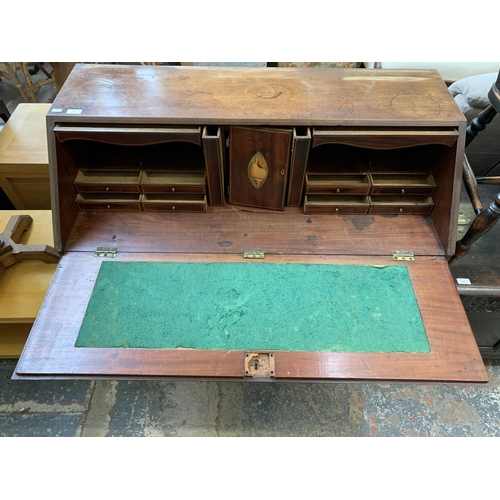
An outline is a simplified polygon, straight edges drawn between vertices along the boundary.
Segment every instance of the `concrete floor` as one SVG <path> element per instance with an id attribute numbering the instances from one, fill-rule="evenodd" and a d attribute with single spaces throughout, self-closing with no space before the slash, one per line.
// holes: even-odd
<path id="1" fill-rule="evenodd" d="M 2 360 L 0 364 L 0 436 L 285 436 L 328 436 L 332 437 L 391 436 L 500 436 L 500 361 L 487 362 L 490 383 L 480 386 L 397 384 L 347 384 L 157 381 L 17 381 L 10 380 L 16 361 Z"/>
<path id="2" fill-rule="evenodd" d="M 500 361 L 486 361 L 490 382 L 481 386 L 394 384 L 317 384 L 167 381 L 12 381 L 11 376 L 17 362 L 13 360 L 0 360 L 0 436 L 500 436 Z M 21 100 L 16 88 L 3 80 L 0 84 L 0 96 L 12 113 Z M 52 102 L 55 96 L 55 85 L 46 85 L 38 91 L 39 102 Z"/>

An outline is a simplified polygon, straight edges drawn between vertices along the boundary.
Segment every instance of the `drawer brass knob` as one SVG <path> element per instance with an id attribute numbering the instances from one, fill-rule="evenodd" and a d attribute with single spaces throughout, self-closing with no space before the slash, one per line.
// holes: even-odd
<path id="1" fill-rule="evenodd" d="M 175 206 L 174 207 L 173 205 L 172 210 L 175 210 Z"/>
<path id="2" fill-rule="evenodd" d="M 173 186 L 171 190 L 173 192 L 175 192 L 175 188 Z"/>
<path id="3" fill-rule="evenodd" d="M 109 191 L 109 187 L 106 187 L 106 191 Z"/>
<path id="4" fill-rule="evenodd" d="M 339 213 L 337 212 L 339 212 L 339 208 L 335 208 L 335 212 Z"/>
<path id="5" fill-rule="evenodd" d="M 401 194 L 406 194 L 404 189 L 401 189 Z"/>
<path id="6" fill-rule="evenodd" d="M 402 213 L 403 213 L 403 209 L 401 208 L 399 208 L 399 212 Z"/>
<path id="7" fill-rule="evenodd" d="M 337 193 L 340 193 L 340 189 L 338 187 L 336 190 Z"/>
<path id="8" fill-rule="evenodd" d="M 112 207 L 109 205 L 107 205 L 108 210 L 110 208 Z"/>

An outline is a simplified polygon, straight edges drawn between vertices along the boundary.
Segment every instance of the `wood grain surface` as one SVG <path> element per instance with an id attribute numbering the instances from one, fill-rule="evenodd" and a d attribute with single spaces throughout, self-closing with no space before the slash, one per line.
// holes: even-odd
<path id="1" fill-rule="evenodd" d="M 101 261 L 89 253 L 68 253 L 60 262 L 58 272 L 46 296 L 43 313 L 38 317 L 16 370 L 16 377 L 44 376 L 155 377 L 217 377 L 243 379 L 244 351 L 210 351 L 174 349 L 109 349 L 75 348 L 74 346 Z M 386 380 L 486 382 L 488 377 L 445 260 L 423 257 L 407 264 L 431 348 L 431 354 L 373 353 L 329 353 L 275 352 L 276 379 Z M 386 257 L 321 257 L 287 255 L 266 257 L 267 262 L 295 262 L 380 265 L 399 264 Z M 116 259 L 126 261 L 215 261 L 236 262 L 243 258 L 236 255 L 202 255 L 129 253 L 118 255 Z"/>
<path id="2" fill-rule="evenodd" d="M 272 130 L 251 127 L 230 127 L 229 193 L 229 202 L 233 204 L 240 204 L 246 206 L 276 210 L 283 210 L 285 201 L 285 190 L 287 181 L 292 135 L 292 129 Z M 252 172 L 250 161 L 258 171 L 265 171 L 258 167 L 254 160 L 256 154 L 260 155 L 261 160 L 266 166 L 265 178 L 259 178 L 257 182 L 261 184 L 253 185 L 250 179 Z"/>
<path id="3" fill-rule="evenodd" d="M 34 174 L 48 174 L 47 136 L 46 132 L 45 117 L 50 108 L 50 104 L 32 104 L 20 103 L 17 108 L 3 128 L 0 137 L 0 173 L 17 171 L 25 164 L 27 168 L 26 172 Z"/>
<path id="4" fill-rule="evenodd" d="M 243 119 L 247 125 L 306 125 L 325 126 L 329 125 L 382 126 L 456 126 L 465 119 L 437 71 L 382 71 L 362 69 L 331 69 L 171 67 L 77 64 L 53 104 L 50 115 L 68 121 L 92 120 L 96 123 L 106 122 L 191 124 L 204 125 L 210 124 L 221 125 L 241 124 Z"/>
<path id="5" fill-rule="evenodd" d="M 97 246 L 115 246 L 124 252 L 161 252 L 184 253 L 241 254 L 247 249 L 260 249 L 269 254 L 362 255 L 391 255 L 394 250 L 411 250 L 418 255 L 443 255 L 443 249 L 436 235 L 432 221 L 426 216 L 338 215 L 305 215 L 301 208 L 287 207 L 281 212 L 227 205 L 223 207 L 208 207 L 206 214 L 198 216 L 180 213 L 107 213 L 91 212 L 79 213 L 66 247 L 67 251 L 94 251 Z"/>
<path id="6" fill-rule="evenodd" d="M 57 264 L 49 264 L 38 261 L 29 261 L 16 264 L 6 269 L 0 277 L 0 358 L 19 358 L 33 323 L 38 313 L 57 266 Z M 34 221 L 21 237 L 19 243 L 27 245 L 53 245 L 51 212 L 47 210 L 1 210 L 0 215 L 0 232 L 3 231 L 12 216 L 30 215 Z"/>
<path id="7" fill-rule="evenodd" d="M 49 163 L 47 149 L 46 116 L 51 104 L 34 104 L 20 103 L 2 130 L 0 136 L 0 186 L 6 194 L 16 209 L 28 209 L 43 210 L 50 209 L 49 174 Z"/>
<path id="8" fill-rule="evenodd" d="M 6 324 L 0 323 L 0 359 L 18 359 L 21 354 L 32 327 L 32 323 L 14 323 Z"/>

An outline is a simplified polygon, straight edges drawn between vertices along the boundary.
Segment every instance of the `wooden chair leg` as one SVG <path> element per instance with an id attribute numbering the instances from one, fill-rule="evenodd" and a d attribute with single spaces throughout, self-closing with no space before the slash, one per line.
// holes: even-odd
<path id="1" fill-rule="evenodd" d="M 17 75 L 17 63 L 12 63 L 4 62 L 0 64 L 2 64 L 2 68 L 5 72 L 8 79 L 17 88 L 25 102 L 30 102 L 30 101 L 24 90 L 21 85 L 20 81 Z"/>
<path id="2" fill-rule="evenodd" d="M 30 79 L 30 76 L 28 71 L 28 67 L 27 63 L 22 62 L 24 63 L 21 63 L 21 69 L 25 80 L 26 86 L 31 97 L 33 103 L 38 103 L 36 95 L 34 91 L 33 85 Z"/>
<path id="3" fill-rule="evenodd" d="M 37 63 L 34 63 L 36 67 L 44 73 L 47 77 L 47 78 L 51 78 L 51 74 L 45 69 L 41 63 L 35 62 Z"/>
<path id="4" fill-rule="evenodd" d="M 496 109 L 491 105 L 484 110 L 475 118 L 472 121 L 466 130 L 466 148 L 477 135 L 480 132 L 486 128 L 486 127 L 493 119 L 497 114 Z"/>
<path id="5" fill-rule="evenodd" d="M 0 99 L 0 118 L 6 123 L 10 117 L 11 115 L 7 107 L 2 99 Z"/>
<path id="6" fill-rule="evenodd" d="M 488 208 L 482 210 L 473 222 L 464 236 L 456 245 L 455 253 L 448 263 L 451 265 L 458 259 L 466 255 L 469 251 L 472 244 L 491 229 L 494 227 L 500 216 L 500 193 L 495 196 L 493 201 Z"/>
<path id="7" fill-rule="evenodd" d="M 483 209 L 482 203 L 479 196 L 478 189 L 477 181 L 472 169 L 469 163 L 466 155 L 464 155 L 463 174 L 463 179 L 466 191 L 471 202 L 475 213 L 477 216 Z"/>

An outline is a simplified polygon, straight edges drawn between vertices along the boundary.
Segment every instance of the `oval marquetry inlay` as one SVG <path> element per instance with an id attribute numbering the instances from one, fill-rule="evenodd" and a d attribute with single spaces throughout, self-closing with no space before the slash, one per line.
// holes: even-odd
<path id="1" fill-rule="evenodd" d="M 284 87 L 274 87 L 267 84 L 255 84 L 249 86 L 245 88 L 244 92 L 247 97 L 255 97 L 266 100 L 273 99 L 286 99 L 288 96 L 288 90 Z"/>
<path id="2" fill-rule="evenodd" d="M 261 152 L 257 152 L 250 161 L 248 165 L 248 172 L 249 178 L 254 187 L 258 189 L 263 185 L 266 180 L 268 176 L 268 166 L 266 161 Z"/>
<path id="3" fill-rule="evenodd" d="M 283 92 L 279 90 L 275 90 L 275 89 L 267 85 L 265 85 L 260 88 L 259 89 L 256 94 L 258 98 L 267 99 L 273 99 L 278 97 L 282 95 Z"/>
<path id="4" fill-rule="evenodd" d="M 392 98 L 391 103 L 391 107 L 400 114 L 416 119 L 424 119 L 435 118 L 441 114 L 441 108 L 438 102 L 431 97 L 426 95 L 414 93 L 401 93 Z"/>

